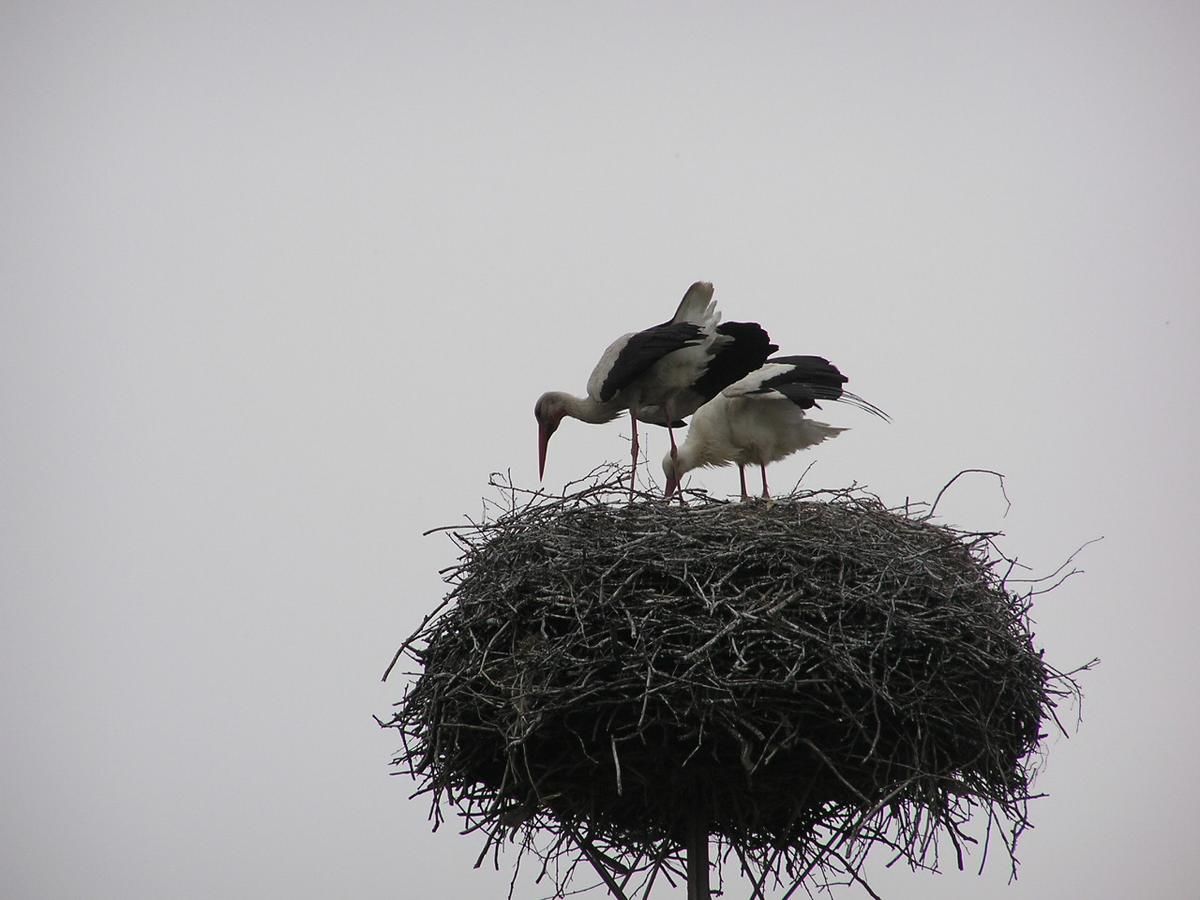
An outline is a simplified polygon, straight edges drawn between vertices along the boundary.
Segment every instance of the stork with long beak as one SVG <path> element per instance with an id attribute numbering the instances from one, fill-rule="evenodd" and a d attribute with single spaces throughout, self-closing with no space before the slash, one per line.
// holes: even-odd
<path id="1" fill-rule="evenodd" d="M 668 427 L 672 456 L 677 452 L 673 429 L 721 390 L 760 366 L 776 348 L 758 323 L 720 323 L 711 283 L 697 281 L 688 289 L 673 317 L 665 323 L 618 337 L 601 356 L 588 381 L 584 398 L 553 390 L 540 396 L 534 410 L 539 428 L 539 478 L 543 478 L 549 441 L 565 416 L 593 424 L 607 423 L 628 409 L 632 431 L 630 491 L 632 495 L 639 449 L 638 421 Z"/>

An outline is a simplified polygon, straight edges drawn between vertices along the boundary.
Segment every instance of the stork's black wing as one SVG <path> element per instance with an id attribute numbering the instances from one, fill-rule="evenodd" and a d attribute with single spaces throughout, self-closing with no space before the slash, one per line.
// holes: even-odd
<path id="1" fill-rule="evenodd" d="M 803 409 L 814 407 L 817 400 L 838 400 L 843 394 L 843 385 L 849 380 L 831 362 L 820 356 L 786 356 L 769 359 L 768 363 L 787 367 L 762 380 L 756 393 L 773 390 L 781 394 Z"/>
<path id="2" fill-rule="evenodd" d="M 769 355 L 780 348 L 771 342 L 768 333 L 757 323 L 730 322 L 717 325 L 716 333 L 732 340 L 720 341 L 720 345 L 701 376 L 692 387 L 692 392 L 700 396 L 696 406 L 708 401 L 725 388 L 748 375 L 763 365 Z"/>
<path id="3" fill-rule="evenodd" d="M 606 402 L 629 385 L 666 354 L 700 342 L 705 338 L 701 327 L 691 323 L 676 323 L 665 323 L 630 335 L 623 346 L 611 348 L 615 353 L 615 357 L 597 392 L 599 400 Z"/>
<path id="4" fill-rule="evenodd" d="M 805 410 L 819 405 L 818 400 L 829 400 L 847 403 L 886 420 L 890 419 L 882 410 L 857 395 L 845 390 L 843 386 L 849 380 L 830 361 L 818 356 L 787 356 L 770 358 L 760 371 L 762 376 L 755 379 L 759 372 L 748 376 L 740 394 L 746 395 L 778 393 Z"/>

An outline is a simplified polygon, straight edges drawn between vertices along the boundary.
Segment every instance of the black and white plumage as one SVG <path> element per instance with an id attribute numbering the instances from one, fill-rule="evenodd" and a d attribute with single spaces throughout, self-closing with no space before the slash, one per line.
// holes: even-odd
<path id="1" fill-rule="evenodd" d="M 768 334 L 756 323 L 720 323 L 711 283 L 696 282 L 687 290 L 673 318 L 657 326 L 621 336 L 606 349 L 589 378 L 585 398 L 554 390 L 541 395 L 534 408 L 539 427 L 539 477 L 543 476 L 549 440 L 565 416 L 596 424 L 609 422 L 625 410 L 630 411 L 632 426 L 632 461 L 635 470 L 639 449 L 637 421 L 668 427 L 673 454 L 676 448 L 672 429 L 727 386 L 758 368 L 777 347 L 771 344 Z"/>
<path id="2" fill-rule="evenodd" d="M 848 380 L 830 361 L 818 356 L 789 356 L 772 358 L 760 368 L 727 387 L 695 412 L 686 440 L 675 455 L 668 454 L 663 460 L 667 497 L 672 496 L 684 474 L 697 467 L 718 467 L 733 463 L 738 466 L 743 500 L 748 497 L 744 467 L 753 463 L 761 466 L 763 497 L 769 497 L 765 466 L 798 451 L 832 438 L 846 430 L 807 418 L 806 410 L 819 406 L 818 400 L 844 401 L 888 421 L 886 413 L 842 387 Z"/>

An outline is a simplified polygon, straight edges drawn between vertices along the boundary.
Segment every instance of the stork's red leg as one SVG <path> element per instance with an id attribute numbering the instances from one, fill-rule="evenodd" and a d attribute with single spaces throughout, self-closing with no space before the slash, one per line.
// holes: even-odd
<path id="1" fill-rule="evenodd" d="M 679 484 L 677 492 L 680 506 L 683 507 L 687 506 L 685 499 L 682 484 Z M 672 442 L 672 470 L 678 472 L 676 457 L 676 450 L 673 440 Z"/>
<path id="2" fill-rule="evenodd" d="M 738 467 L 741 492 L 741 499 L 744 501 L 750 498 L 749 497 L 745 477 L 744 464 L 738 463 Z"/>
<path id="3" fill-rule="evenodd" d="M 636 482 L 636 469 L 639 451 L 639 444 L 636 412 L 632 407 L 630 411 L 632 428 L 631 455 L 631 466 L 630 497 L 633 498 Z"/>
<path id="4" fill-rule="evenodd" d="M 760 466 L 761 470 L 762 480 L 763 498 L 769 499 L 770 497 L 767 484 L 765 463 Z"/>

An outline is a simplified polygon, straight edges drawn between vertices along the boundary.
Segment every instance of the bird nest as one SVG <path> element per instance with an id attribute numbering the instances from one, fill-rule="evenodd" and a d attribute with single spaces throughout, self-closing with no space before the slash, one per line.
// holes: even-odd
<path id="1" fill-rule="evenodd" d="M 397 729 L 404 745 L 394 761 L 430 798 L 435 830 L 448 804 L 485 840 L 479 863 L 510 841 L 537 856 L 561 897 L 580 861 L 590 862 L 617 897 L 679 876 L 689 833 L 713 836 L 718 871 L 732 859 L 762 897 L 769 888 L 860 881 L 860 864 L 874 846 L 917 868 L 938 869 L 939 846 L 951 845 L 960 869 L 967 846 L 1000 835 L 1015 874 L 1015 844 L 1026 825 L 1037 748 L 1060 701 L 1079 697 L 1074 675 L 1053 669 L 1034 646 L 1028 614 L 1037 583 L 1013 591 L 1013 564 L 996 551 L 993 534 L 967 533 L 934 523 L 931 508 L 890 508 L 863 490 L 805 491 L 769 502 L 727 503 L 690 492 L 687 507 L 628 500 L 611 475 L 595 477 L 559 498 L 504 485 L 506 502 L 479 523 L 450 532 L 462 555 L 445 574 L 450 594 L 398 651 L 420 666 L 386 726 Z"/>

